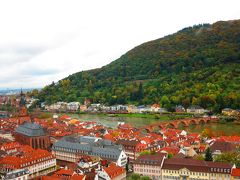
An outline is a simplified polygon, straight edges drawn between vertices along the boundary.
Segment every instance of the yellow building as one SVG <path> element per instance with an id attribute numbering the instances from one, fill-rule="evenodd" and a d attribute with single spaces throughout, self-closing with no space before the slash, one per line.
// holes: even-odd
<path id="1" fill-rule="evenodd" d="M 162 180 L 174 180 L 172 179 L 181 180 L 231 180 L 231 174 L 232 166 L 228 164 L 224 163 L 214 162 L 209 162 L 197 160 L 189 158 L 174 158 L 170 159 L 166 159 L 163 164 L 162 171 L 161 169 Z"/>
<path id="2" fill-rule="evenodd" d="M 238 114 L 238 112 L 239 111 L 228 108 L 226 108 L 222 110 L 222 114 L 228 116 L 237 116 Z"/>

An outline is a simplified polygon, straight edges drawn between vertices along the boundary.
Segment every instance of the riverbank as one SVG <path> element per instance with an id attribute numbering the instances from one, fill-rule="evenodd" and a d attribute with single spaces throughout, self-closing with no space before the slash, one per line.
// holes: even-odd
<path id="1" fill-rule="evenodd" d="M 171 113 L 155 114 L 141 114 L 138 113 L 134 114 L 114 114 L 109 116 L 120 117 L 137 118 L 148 118 L 152 119 L 167 120 L 172 120 L 188 118 L 192 117 L 194 115 L 190 114 L 175 113 Z"/>
<path id="2" fill-rule="evenodd" d="M 108 127 L 113 128 L 117 128 L 119 122 L 123 122 L 131 125 L 138 128 L 152 124 L 160 122 L 164 122 L 177 119 L 179 119 L 193 117 L 188 114 L 159 114 L 158 113 L 159 117 L 154 116 L 157 114 L 110 114 L 89 114 L 83 113 L 85 114 L 79 114 L 67 113 L 70 117 L 78 119 L 81 121 L 94 121 L 102 124 Z M 179 127 L 179 129 L 183 129 L 188 131 L 189 132 L 201 133 L 205 128 L 210 129 L 214 132 L 219 132 L 216 134 L 227 135 L 240 135 L 240 124 L 239 124 L 235 122 L 219 122 L 217 123 L 209 123 L 201 125 L 192 125 L 188 127 Z M 61 113 L 60 116 L 66 113 Z M 48 116 L 50 115 L 49 113 Z"/>

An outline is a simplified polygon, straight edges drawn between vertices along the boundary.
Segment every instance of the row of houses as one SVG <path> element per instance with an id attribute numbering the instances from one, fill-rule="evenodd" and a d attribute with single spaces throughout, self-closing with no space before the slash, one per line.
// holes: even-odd
<path id="1" fill-rule="evenodd" d="M 27 145 L 22 145 L 17 142 L 11 142 L 7 143 L 3 144 L 5 145 L 0 146 L 1 152 L 6 154 L 2 154 L 2 158 L 0 158 L 0 176 L 2 176 L 2 179 L 30 179 L 38 176 L 45 175 L 49 173 L 54 172 L 56 169 L 56 158 L 49 152 L 45 150 L 41 149 L 34 149 L 31 147 Z"/>
<path id="2" fill-rule="evenodd" d="M 95 104 L 83 105 L 78 102 L 72 102 L 68 103 L 64 102 L 58 102 L 56 103 L 48 106 L 43 104 L 42 106 L 48 111 L 74 111 L 89 112 L 98 113 L 96 112 L 115 113 L 165 113 L 169 111 L 165 108 L 161 108 L 159 104 L 147 105 L 142 105 L 138 106 L 132 105 L 120 105 L 106 106 L 102 104 L 99 103 Z M 193 105 L 195 106 L 191 106 L 186 109 L 181 105 L 179 105 L 175 107 L 175 111 L 178 112 L 184 112 L 196 114 L 203 114 L 209 112 L 209 111 L 199 106 Z"/>
<path id="3" fill-rule="evenodd" d="M 135 161 L 133 165 L 134 169 L 134 172 L 140 175 L 149 177 L 153 180 L 188 180 L 186 179 L 195 180 L 210 180 L 208 179 L 214 180 L 225 179 L 223 180 L 240 179 L 240 173 L 236 173 L 236 171 L 240 171 L 233 166 L 227 163 L 203 161 L 190 158 L 174 158 L 168 159 L 167 154 L 159 153 L 154 155 L 148 154 L 150 155 L 142 155 Z"/>
<path id="4" fill-rule="evenodd" d="M 78 111 L 80 108 L 80 103 L 78 102 L 72 102 L 68 103 L 64 102 L 58 102 L 56 103 L 55 103 L 51 105 L 45 105 L 44 102 L 41 106 L 45 108 L 48 111 Z"/>
<path id="5" fill-rule="evenodd" d="M 240 109 L 235 110 L 235 109 L 228 108 L 224 108 L 222 111 L 222 114 L 228 116 L 240 116 Z"/>
<path id="6" fill-rule="evenodd" d="M 66 152 L 66 146 L 60 146 L 57 143 L 52 153 L 45 150 L 39 149 L 34 149 L 27 145 L 22 145 L 17 142 L 13 142 L 5 143 L 0 146 L 1 151 L 5 152 L 4 157 L 0 158 L 0 179 L 9 180 L 21 180 L 34 179 L 49 180 L 54 179 L 61 180 L 63 179 L 68 180 L 82 180 L 89 179 L 96 180 L 100 179 L 111 180 L 119 180 L 126 179 L 126 172 L 125 167 L 117 166 L 118 162 L 115 161 L 117 157 L 112 158 L 109 156 L 113 155 L 113 156 L 117 155 L 118 151 L 115 151 L 116 147 L 112 146 L 105 142 L 100 142 L 99 143 L 100 139 L 89 137 L 78 137 L 81 139 L 82 147 L 80 147 L 76 144 L 72 144 Z M 92 150 L 92 154 L 88 150 L 89 144 L 93 143 L 94 141 L 95 143 L 91 145 L 99 148 L 99 144 L 105 144 L 101 152 L 98 150 Z M 62 160 L 64 161 L 63 165 L 66 168 L 60 168 L 60 170 L 57 170 L 56 162 Z M 59 146 L 64 148 L 61 150 L 62 156 L 55 152 L 60 152 Z M 77 150 L 78 158 L 73 160 L 73 156 L 76 155 Z M 71 168 L 66 167 L 67 164 L 72 164 Z M 84 149 L 84 144 L 88 147 Z M 118 156 L 122 158 L 122 153 Z M 70 140 L 72 143 L 73 139 Z M 94 149 L 95 147 L 91 147 Z M 65 158 L 63 159 L 63 155 Z"/>

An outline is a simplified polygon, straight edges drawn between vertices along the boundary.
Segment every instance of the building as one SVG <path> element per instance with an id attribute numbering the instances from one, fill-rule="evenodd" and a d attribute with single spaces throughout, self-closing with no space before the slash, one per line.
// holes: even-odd
<path id="1" fill-rule="evenodd" d="M 206 110 L 205 109 L 201 107 L 196 105 L 191 105 L 193 106 L 188 107 L 186 111 L 187 111 L 187 113 L 202 114 L 208 111 Z"/>
<path id="2" fill-rule="evenodd" d="M 113 105 L 115 106 L 111 106 L 107 108 L 107 111 L 111 113 L 111 112 L 115 113 L 113 112 L 126 113 L 128 112 L 128 106 L 124 105 Z"/>
<path id="3" fill-rule="evenodd" d="M 181 105 L 177 105 L 175 108 L 175 111 L 179 113 L 184 112 L 185 112 L 185 108 Z"/>
<path id="4" fill-rule="evenodd" d="M 29 172 L 29 178 L 37 177 L 38 176 L 47 174 L 56 170 L 56 158 L 49 152 L 45 150 L 39 149 L 26 153 L 21 156 L 7 156 L 1 159 L 0 162 L 0 173 L 3 174 L 16 171 L 17 170 L 23 169 L 27 169 Z"/>
<path id="5" fill-rule="evenodd" d="M 98 169 L 98 168 L 100 164 L 101 158 L 97 156 L 93 156 L 83 155 L 80 159 L 78 164 L 77 165 L 78 171 L 82 172 L 80 173 L 91 172 L 92 170 L 93 169 Z"/>
<path id="6" fill-rule="evenodd" d="M 232 166 L 226 163 L 212 162 L 197 160 L 189 158 L 171 158 L 173 159 L 168 159 L 164 160 L 164 161 L 161 172 L 162 174 L 162 180 L 170 180 L 174 179 L 179 180 L 210 180 L 208 179 L 215 180 L 222 179 L 226 180 L 230 180 L 231 178 L 231 172 Z"/>
<path id="7" fill-rule="evenodd" d="M 6 174 L 6 175 L 1 178 L 4 180 L 25 180 L 29 179 L 29 171 L 26 169 L 20 169 L 7 173 Z"/>
<path id="8" fill-rule="evenodd" d="M 78 102 L 71 102 L 67 104 L 67 110 L 70 111 L 78 111 L 80 106 L 80 103 Z"/>
<path id="9" fill-rule="evenodd" d="M 68 169 L 60 169 L 60 170 L 49 176 L 43 176 L 42 175 L 41 180 L 84 180 L 86 179 L 86 175 L 82 175 L 78 174 L 72 170 Z"/>
<path id="10" fill-rule="evenodd" d="M 135 173 L 139 174 L 143 176 L 147 176 L 151 178 L 153 180 L 157 180 L 161 179 L 161 169 L 162 167 L 167 154 L 163 153 L 159 153 L 157 154 L 153 154 L 155 155 L 150 154 L 144 155 L 139 156 L 135 162 L 133 164 L 134 173 Z"/>
<path id="11" fill-rule="evenodd" d="M 0 111 L 0 118 L 7 118 L 8 116 L 8 112 L 6 111 Z"/>
<path id="12" fill-rule="evenodd" d="M 238 111 L 230 108 L 226 108 L 222 109 L 222 114 L 228 116 L 234 116 L 238 114 Z"/>
<path id="13" fill-rule="evenodd" d="M 132 140 L 120 139 L 115 143 L 122 145 L 124 149 L 124 151 L 128 158 L 129 162 L 133 162 L 138 157 L 139 153 L 140 152 L 144 150 L 145 149 L 140 148 L 143 147 L 138 145 L 142 145 L 140 144 L 142 143 L 136 140 Z"/>
<path id="14" fill-rule="evenodd" d="M 18 112 L 19 110 L 17 117 L 17 123 L 19 124 L 23 124 L 25 122 L 30 122 L 31 120 L 30 116 L 28 116 L 28 114 L 26 106 L 26 98 L 22 91 L 21 90 L 19 105 L 19 107 Z"/>
<path id="15" fill-rule="evenodd" d="M 156 103 L 152 105 L 151 108 L 151 112 L 158 112 L 160 108 L 160 104 L 156 104 Z"/>
<path id="16" fill-rule="evenodd" d="M 107 166 L 109 167 L 103 167 L 102 170 L 99 171 L 98 174 L 99 179 L 108 180 L 125 180 L 126 178 L 126 170 L 122 167 L 118 166 L 114 163 L 111 163 L 111 164 Z"/>
<path id="17" fill-rule="evenodd" d="M 210 151 L 211 150 L 213 155 L 219 155 L 223 153 L 234 152 L 235 152 L 237 148 L 236 145 L 233 144 L 233 143 L 222 141 L 218 141 L 214 142 L 210 147 Z"/>
<path id="18" fill-rule="evenodd" d="M 42 128 L 42 126 L 36 123 L 28 122 L 24 122 L 23 124 L 18 126 L 15 131 L 14 134 L 15 140 L 20 143 L 23 144 L 29 145 L 34 148 L 37 149 L 37 148 L 46 149 L 50 149 L 50 140 L 49 136 L 45 130 L 45 129 Z"/>
<path id="19" fill-rule="evenodd" d="M 233 180 L 240 180 L 240 168 L 234 168 L 232 169 L 231 178 Z"/>
<path id="20" fill-rule="evenodd" d="M 117 145 L 112 142 L 108 140 L 104 140 L 100 138 L 93 137 L 87 136 L 68 136 L 70 137 L 65 137 L 58 141 L 53 145 L 52 150 L 53 154 L 56 156 L 57 160 L 71 162 L 78 162 L 80 158 L 81 158 L 83 154 L 93 156 L 98 156 L 104 159 L 114 162 L 119 166 L 125 166 L 127 163 L 127 157 L 123 150 L 122 146 L 121 145 Z"/>
<path id="21" fill-rule="evenodd" d="M 0 146 L 0 150 L 4 151 L 8 154 L 14 153 L 18 152 L 19 147 L 20 149 L 20 144 L 17 142 L 6 142 L 8 143 L 4 143 L 4 144 Z"/>
<path id="22" fill-rule="evenodd" d="M 83 112 L 87 111 L 87 106 L 85 105 L 80 105 L 79 109 L 80 109 L 81 112 Z"/>

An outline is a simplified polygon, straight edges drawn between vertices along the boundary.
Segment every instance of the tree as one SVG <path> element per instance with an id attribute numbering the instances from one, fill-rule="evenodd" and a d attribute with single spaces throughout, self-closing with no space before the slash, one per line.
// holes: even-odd
<path id="1" fill-rule="evenodd" d="M 138 174 L 133 173 L 130 177 L 129 180 L 140 180 L 140 175 Z"/>
<path id="2" fill-rule="evenodd" d="M 141 152 L 140 155 L 146 155 L 151 154 L 151 151 L 147 150 L 145 150 Z"/>
<path id="3" fill-rule="evenodd" d="M 206 128 L 201 132 L 201 136 L 205 138 L 206 137 L 207 138 L 211 138 L 213 135 L 214 137 L 214 135 L 211 129 L 207 128 Z"/>
<path id="4" fill-rule="evenodd" d="M 151 179 L 147 176 L 144 176 L 139 179 L 141 180 L 149 180 Z"/>
<path id="5" fill-rule="evenodd" d="M 213 159 L 217 162 L 222 162 L 229 163 L 233 165 L 235 164 L 239 169 L 240 167 L 240 153 L 238 152 L 231 152 L 227 153 L 223 153 L 219 155 L 218 155 Z"/>
<path id="6" fill-rule="evenodd" d="M 205 161 L 213 161 L 212 153 L 209 147 L 208 147 L 205 154 Z"/>
<path id="7" fill-rule="evenodd" d="M 138 174 L 133 173 L 128 179 L 129 180 L 149 180 L 151 179 L 147 176 L 141 176 Z"/>
<path id="8" fill-rule="evenodd" d="M 171 159 L 173 156 L 173 154 L 169 153 L 167 157 L 169 159 Z"/>
<path id="9" fill-rule="evenodd" d="M 129 167 L 128 162 L 125 167 L 127 173 L 129 170 L 129 169 L 128 165 Z"/>
<path id="10" fill-rule="evenodd" d="M 196 160 L 201 160 L 201 161 L 205 160 L 204 156 L 200 155 L 199 154 L 196 158 Z"/>
<path id="11" fill-rule="evenodd" d="M 168 107 L 170 103 L 170 101 L 168 97 L 164 95 L 164 97 L 163 95 L 160 101 L 161 105 L 164 107 Z"/>
<path id="12" fill-rule="evenodd" d="M 139 84 L 138 93 L 138 98 L 140 101 L 143 97 L 144 96 L 143 87 L 142 83 Z"/>

